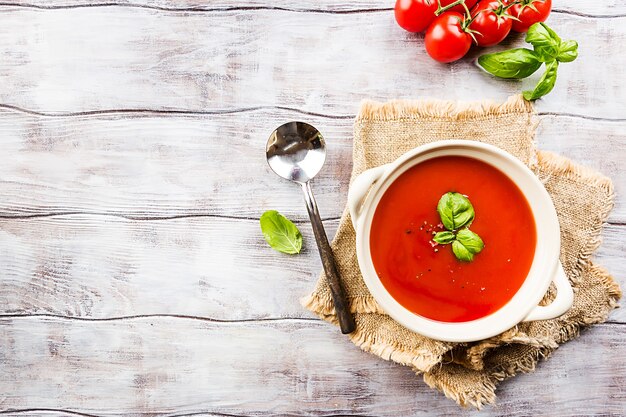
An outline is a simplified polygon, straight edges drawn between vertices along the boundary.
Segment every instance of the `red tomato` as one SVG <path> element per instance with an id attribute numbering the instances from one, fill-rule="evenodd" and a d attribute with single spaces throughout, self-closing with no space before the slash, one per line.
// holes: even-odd
<path id="1" fill-rule="evenodd" d="M 465 25 L 464 16 L 460 13 L 448 11 L 437 17 L 428 28 L 425 35 L 425 44 L 426 50 L 431 57 L 437 61 L 447 63 L 455 61 L 461 58 L 467 53 L 471 46 L 472 42 L 472 38 L 467 32 L 464 26 Z"/>
<path id="2" fill-rule="evenodd" d="M 463 14 L 465 13 L 465 8 L 460 4 L 448 10 L 457 12 Z M 477 0 L 465 0 L 465 3 L 469 10 L 479 1 Z M 456 1 L 457 0 L 441 0 L 441 6 L 444 7 Z"/>
<path id="3" fill-rule="evenodd" d="M 397 0 L 395 6 L 395 17 L 398 24 L 404 29 L 410 32 L 423 32 L 435 18 L 435 14 L 434 14 L 438 7 L 437 0 Z"/>
<path id="4" fill-rule="evenodd" d="M 473 20 L 469 27 L 472 30 L 477 31 L 475 38 L 478 45 L 483 47 L 492 46 L 497 44 L 504 40 L 511 30 L 513 23 L 502 2 L 498 0 L 481 0 L 472 11 Z"/>
<path id="5" fill-rule="evenodd" d="M 512 30 L 519 32 L 526 32 L 530 26 L 538 22 L 544 22 L 550 13 L 552 0 L 521 0 L 519 4 L 515 4 L 510 9 L 509 14 L 520 20 L 518 21 L 513 20 Z M 532 9 L 533 7 L 537 10 L 536 11 Z"/>

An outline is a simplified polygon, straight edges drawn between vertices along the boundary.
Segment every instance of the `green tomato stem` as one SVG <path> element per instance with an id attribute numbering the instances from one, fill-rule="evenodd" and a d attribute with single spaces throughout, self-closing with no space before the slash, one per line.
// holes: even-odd
<path id="1" fill-rule="evenodd" d="M 465 0 L 458 0 L 446 6 L 442 7 L 441 4 L 440 0 L 438 0 L 438 7 L 436 11 L 435 10 L 435 15 L 438 16 L 445 12 L 446 11 L 460 4 L 466 5 L 465 4 Z"/>

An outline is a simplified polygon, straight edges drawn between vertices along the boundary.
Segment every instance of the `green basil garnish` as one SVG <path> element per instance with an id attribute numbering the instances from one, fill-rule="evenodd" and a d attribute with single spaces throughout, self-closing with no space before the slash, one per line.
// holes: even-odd
<path id="1" fill-rule="evenodd" d="M 440 244 L 447 244 L 453 242 L 455 239 L 455 235 L 453 232 L 449 231 L 441 231 L 439 232 L 434 235 L 433 240 L 434 241 Z"/>
<path id="2" fill-rule="evenodd" d="M 448 192 L 441 197 L 437 206 L 437 210 L 446 229 L 453 231 L 471 223 L 473 221 L 475 213 L 473 207 L 468 198 L 457 192 Z"/>
<path id="3" fill-rule="evenodd" d="M 260 226 L 265 239 L 272 248 L 280 252 L 291 254 L 296 254 L 300 252 L 302 247 L 302 235 L 298 228 L 289 220 L 275 210 L 268 210 L 260 218 Z"/>
<path id="4" fill-rule="evenodd" d="M 466 248 L 470 252 L 473 254 L 476 254 L 482 251 L 484 244 L 482 240 L 478 235 L 467 228 L 464 228 L 458 232 L 456 236 L 456 240 Z"/>
<path id="5" fill-rule="evenodd" d="M 473 260 L 474 256 L 466 247 L 457 240 L 456 240 L 452 242 L 452 248 L 453 252 L 457 258 L 458 260 L 469 262 Z"/>
<path id="6" fill-rule="evenodd" d="M 528 77 L 535 72 L 541 67 L 542 63 L 536 53 L 531 50 L 524 48 L 518 48 L 494 53 L 484 54 L 478 58 L 478 63 L 488 72 L 498 77 L 508 79 L 519 79 Z"/>
<path id="7" fill-rule="evenodd" d="M 482 239 L 468 228 L 474 219 L 475 215 L 474 209 L 468 198 L 461 194 L 456 192 L 448 192 L 441 197 L 437 206 L 437 210 L 440 216 L 442 223 L 447 230 L 436 233 L 433 237 L 433 241 L 441 245 L 452 244 L 452 249 L 457 259 L 468 262 L 474 260 L 474 255 L 480 253 L 484 247 Z"/>

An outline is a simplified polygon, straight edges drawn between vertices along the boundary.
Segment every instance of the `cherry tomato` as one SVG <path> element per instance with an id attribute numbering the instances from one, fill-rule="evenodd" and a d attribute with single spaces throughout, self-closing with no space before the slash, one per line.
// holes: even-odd
<path id="1" fill-rule="evenodd" d="M 530 26 L 538 22 L 544 22 L 550 13 L 551 9 L 552 0 L 520 0 L 520 3 L 512 6 L 509 10 L 509 14 L 520 20 L 518 21 L 513 20 L 512 30 L 518 32 L 526 32 Z"/>
<path id="2" fill-rule="evenodd" d="M 397 0 L 395 6 L 395 17 L 398 24 L 404 29 L 410 32 L 421 32 L 425 30 L 435 18 L 435 14 L 434 14 L 438 7 L 437 0 Z"/>
<path id="3" fill-rule="evenodd" d="M 435 18 L 435 19 L 428 28 L 425 35 L 425 44 L 426 50 L 431 57 L 437 61 L 447 63 L 455 61 L 463 57 L 471 47 L 472 39 L 466 30 L 464 16 L 460 13 L 448 11 Z"/>
<path id="4" fill-rule="evenodd" d="M 457 12 L 463 14 L 465 13 L 465 8 L 460 4 L 448 10 Z M 471 10 L 474 5 L 479 1 L 477 0 L 465 0 L 465 3 L 467 7 Z M 457 0 L 441 0 L 441 6 L 444 7 L 456 1 Z"/>
<path id="5" fill-rule="evenodd" d="M 505 9 L 506 6 L 499 0 L 481 0 L 471 12 L 474 19 L 468 28 L 477 32 L 475 38 L 478 45 L 483 47 L 492 46 L 497 44 L 504 40 L 511 30 L 513 24 L 513 20 L 509 18 L 509 15 Z"/>

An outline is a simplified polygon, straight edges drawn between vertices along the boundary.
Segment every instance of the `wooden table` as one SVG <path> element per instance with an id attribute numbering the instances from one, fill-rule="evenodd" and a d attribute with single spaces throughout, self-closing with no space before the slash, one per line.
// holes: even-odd
<path id="1" fill-rule="evenodd" d="M 334 235 L 346 198 L 351 167 L 351 124 L 361 98 L 503 99 L 521 90 L 519 83 L 493 79 L 474 67 L 477 51 L 459 63 L 445 66 L 429 60 L 423 49 L 423 36 L 406 34 L 394 24 L 390 1 L 293 0 L 273 1 L 125 0 L 94 2 L 87 0 L 5 0 L 0 7 L 0 360 L 0 416 L 211 416 L 318 415 L 401 416 L 452 415 L 460 412 L 456 405 L 430 389 L 408 369 L 363 353 L 332 327 L 316 319 L 297 303 L 311 288 L 321 268 L 299 189 L 270 172 L 264 160 L 264 144 L 273 127 L 296 118 L 317 125 L 327 138 L 329 154 L 324 172 L 312 183 L 330 236 Z M 537 104 L 540 122 L 536 138 L 541 149 L 554 150 L 613 178 L 618 196 L 596 259 L 625 284 L 626 212 L 626 1 L 556 0 L 549 22 L 565 38 L 576 38 L 580 44 L 580 59 L 562 66 L 555 91 Z M 521 376 L 500 386 L 498 406 L 488 408 L 481 416 L 626 414 L 626 310 L 616 310 L 606 323 L 584 331 L 581 338 L 563 346 L 533 374 Z M 266 209 L 278 209 L 300 225 L 306 241 L 300 256 L 284 256 L 266 247 L 257 220 Z M 504 46 L 523 44 L 520 37 Z"/>

